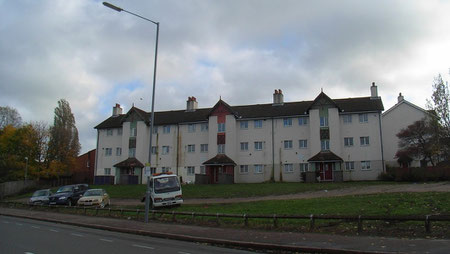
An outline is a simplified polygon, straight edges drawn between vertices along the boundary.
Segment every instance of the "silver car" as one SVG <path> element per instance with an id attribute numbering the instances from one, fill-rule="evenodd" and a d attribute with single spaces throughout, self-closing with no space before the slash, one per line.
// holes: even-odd
<path id="1" fill-rule="evenodd" d="M 29 200 L 29 204 L 49 204 L 49 196 L 53 194 L 52 193 L 50 189 L 44 189 L 42 190 L 38 190 L 34 192 L 32 196 Z"/>

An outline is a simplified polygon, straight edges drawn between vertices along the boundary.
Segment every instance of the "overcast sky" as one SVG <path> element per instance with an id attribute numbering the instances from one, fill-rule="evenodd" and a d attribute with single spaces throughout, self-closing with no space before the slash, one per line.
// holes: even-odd
<path id="1" fill-rule="evenodd" d="M 244 0 L 228 1 L 184 0 L 173 1 L 163 0 L 141 1 L 110 0 L 111 3 L 160 23 L 160 30 L 155 111 L 185 109 L 188 96 L 196 96 L 200 108 L 211 107 L 221 98 L 231 105 L 271 103 L 274 89 L 282 89 L 285 101 L 313 100 L 322 90 L 332 98 L 370 96 L 370 84 L 375 81 L 386 110 L 394 105 L 400 91 L 409 102 L 425 108 L 426 99 L 431 97 L 433 78 L 439 74 L 449 81 L 450 55 L 450 1 L 425 0 L 421 1 L 320 1 Z M 24 122 L 43 121 L 53 125 L 54 110 L 58 100 L 64 98 L 69 102 L 75 117 L 83 153 L 96 148 L 96 133 L 95 126 L 110 116 L 115 103 L 121 104 L 126 113 L 133 104 L 143 110 L 150 111 L 156 25 L 123 12 L 119 13 L 103 6 L 101 1 L 85 0 L 0 0 L 0 106 L 16 107 Z"/>

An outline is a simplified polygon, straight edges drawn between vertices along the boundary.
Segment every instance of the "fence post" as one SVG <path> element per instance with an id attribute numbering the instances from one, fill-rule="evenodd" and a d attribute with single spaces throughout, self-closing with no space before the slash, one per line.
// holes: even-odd
<path id="1" fill-rule="evenodd" d="M 311 214 L 310 217 L 310 231 L 313 231 L 315 224 L 315 219 L 313 214 Z"/>
<path id="2" fill-rule="evenodd" d="M 273 225 L 276 229 L 277 225 L 277 217 L 275 213 L 273 216 Z"/>
<path id="3" fill-rule="evenodd" d="M 429 220 L 429 215 L 426 215 L 425 220 L 425 228 L 427 233 L 430 233 L 431 223 Z"/>
<path id="4" fill-rule="evenodd" d="M 195 214 L 195 212 L 192 212 L 192 216 L 191 214 L 192 218 L 192 220 L 196 219 L 194 218 Z"/>
<path id="5" fill-rule="evenodd" d="M 176 222 L 176 216 L 175 211 L 172 211 L 172 217 L 173 215 L 172 220 L 174 222 Z"/>
<path id="6" fill-rule="evenodd" d="M 109 208 L 108 216 L 111 217 L 111 208 Z"/>
<path id="7" fill-rule="evenodd" d="M 216 213 L 216 222 L 218 226 L 220 225 L 219 214 L 220 213 Z"/>
<path id="8" fill-rule="evenodd" d="M 140 211 L 141 210 L 137 209 L 136 214 L 136 220 L 139 220 L 139 215 Z"/>
<path id="9" fill-rule="evenodd" d="M 362 222 L 361 215 L 359 215 L 358 218 L 358 233 L 361 233 L 363 228 L 362 227 Z"/>
<path id="10" fill-rule="evenodd" d="M 244 219 L 244 224 L 247 228 L 248 224 L 248 218 L 246 214 L 243 215 Z"/>

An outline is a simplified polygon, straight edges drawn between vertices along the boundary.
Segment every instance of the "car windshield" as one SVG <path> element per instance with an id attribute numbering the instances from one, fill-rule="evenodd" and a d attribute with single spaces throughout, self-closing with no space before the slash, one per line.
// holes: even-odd
<path id="1" fill-rule="evenodd" d="M 60 188 L 57 190 L 57 193 L 66 192 L 71 192 L 73 191 L 73 187 L 71 186 L 64 186 Z"/>
<path id="2" fill-rule="evenodd" d="M 89 190 L 85 192 L 83 196 L 99 196 L 103 195 L 102 192 L 102 190 Z"/>
<path id="3" fill-rule="evenodd" d="M 35 193 L 31 196 L 35 197 L 46 196 L 48 192 L 47 190 L 41 190 L 34 192 Z"/>
<path id="4" fill-rule="evenodd" d="M 154 179 L 154 183 L 155 193 L 163 193 L 175 191 L 179 191 L 180 189 L 180 185 L 178 180 L 176 176 L 169 176 L 171 177 L 166 177 L 158 178 Z"/>

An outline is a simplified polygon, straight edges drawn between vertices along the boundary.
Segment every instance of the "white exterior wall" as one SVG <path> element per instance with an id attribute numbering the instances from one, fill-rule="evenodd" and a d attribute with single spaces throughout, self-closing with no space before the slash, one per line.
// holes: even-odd
<path id="1" fill-rule="evenodd" d="M 188 128 L 189 124 L 183 124 L 179 125 L 179 140 L 180 144 L 178 154 L 178 168 L 177 175 L 181 176 L 184 182 L 195 182 L 195 174 L 200 174 L 200 167 L 204 161 L 209 160 L 208 152 L 201 152 L 201 144 L 208 144 L 208 151 L 210 147 L 209 142 L 208 132 L 204 131 L 201 131 L 201 123 L 195 123 L 195 132 L 189 132 Z M 195 173 L 189 175 L 187 171 L 188 167 L 195 167 Z M 195 145 L 195 152 L 188 152 L 188 145 Z"/>
<path id="2" fill-rule="evenodd" d="M 413 123 L 422 119 L 427 116 L 427 113 L 423 110 L 417 107 L 415 107 L 405 101 L 403 101 L 395 105 L 388 111 L 383 114 L 382 121 L 384 149 L 384 157 L 387 165 L 392 166 L 399 166 L 395 155 L 398 150 L 398 144 L 399 140 L 396 135 L 402 129 L 406 128 Z M 410 165 L 414 167 L 420 166 L 420 161 L 416 158 Z M 399 119 L 403 119 L 400 122 Z"/>

